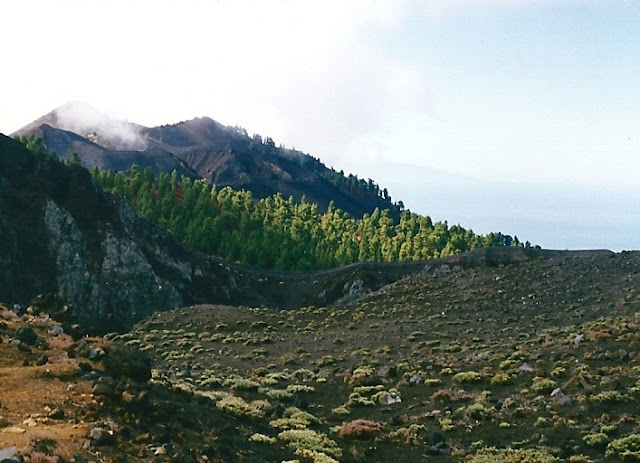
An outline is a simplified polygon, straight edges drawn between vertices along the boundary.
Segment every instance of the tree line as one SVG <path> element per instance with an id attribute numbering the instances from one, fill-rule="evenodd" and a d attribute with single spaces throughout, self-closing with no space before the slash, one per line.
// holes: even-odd
<path id="1" fill-rule="evenodd" d="M 331 204 L 325 213 L 320 213 L 316 204 L 311 204 L 304 198 L 298 203 L 279 194 L 256 201 L 250 191 L 235 191 L 229 187 L 217 188 L 202 180 L 179 177 L 175 171 L 171 174 L 163 173 L 155 177 L 152 168 L 141 169 L 133 165 L 127 174 L 121 172 L 92 170 L 95 185 L 106 191 L 126 198 L 133 203 L 142 216 L 167 230 L 183 244 L 208 254 L 249 265 L 280 270 L 303 271 L 341 266 L 360 261 L 400 261 L 428 259 L 455 254 L 479 247 L 521 245 L 518 239 L 501 233 L 477 234 L 458 225 L 449 226 L 447 222 L 432 222 L 431 218 L 404 210 L 396 223 L 388 210 L 376 210 L 356 220 Z"/>

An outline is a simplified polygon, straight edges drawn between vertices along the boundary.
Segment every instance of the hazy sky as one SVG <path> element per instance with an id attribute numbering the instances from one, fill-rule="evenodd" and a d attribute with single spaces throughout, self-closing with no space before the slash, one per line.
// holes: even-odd
<path id="1" fill-rule="evenodd" d="M 257 1 L 14 0 L 3 5 L 3 23 L 0 33 L 3 67 L 0 77 L 0 132 L 9 133 L 69 100 L 82 100 L 112 115 L 150 126 L 207 115 L 227 125 L 239 125 L 320 158 L 331 166 L 374 178 L 383 186 L 396 185 L 391 192 L 397 199 L 430 197 L 425 181 L 403 182 L 400 177 L 409 166 L 446 172 L 454 184 L 460 176 L 484 182 L 525 182 L 538 185 L 573 185 L 606 191 L 614 187 L 637 193 L 640 168 L 640 0 L 541 0 Z M 410 208 L 429 214 L 429 205 L 416 198 Z M 451 209 L 452 222 L 475 219 Z M 526 227 L 517 233 L 535 235 L 534 230 Z"/>

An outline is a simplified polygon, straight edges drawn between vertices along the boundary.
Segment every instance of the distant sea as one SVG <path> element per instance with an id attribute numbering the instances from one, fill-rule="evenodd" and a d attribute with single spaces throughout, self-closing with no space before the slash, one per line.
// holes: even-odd
<path id="1" fill-rule="evenodd" d="M 516 186 L 494 185 L 494 188 L 444 189 L 437 192 L 431 191 L 413 192 L 405 203 L 409 204 L 412 210 L 429 215 L 435 220 L 448 220 L 449 224 L 458 223 L 482 234 L 492 231 L 500 231 L 549 249 L 607 249 L 615 251 L 630 250 L 640 250 L 640 191 L 623 191 L 599 188 L 544 186 Z"/>
<path id="2" fill-rule="evenodd" d="M 395 165 L 387 166 L 385 170 L 373 171 L 374 178 L 382 186 L 387 187 L 394 201 L 402 200 L 407 208 L 417 213 L 429 215 L 434 221 L 447 220 L 450 225 L 459 224 L 481 234 L 496 231 L 518 237 L 522 242 L 527 241 L 548 249 L 572 250 L 585 249 L 607 249 L 618 252 L 624 250 L 640 250 L 640 185 L 635 188 L 594 187 L 579 185 L 551 185 L 527 183 L 489 182 L 447 174 L 432 170 Z"/>

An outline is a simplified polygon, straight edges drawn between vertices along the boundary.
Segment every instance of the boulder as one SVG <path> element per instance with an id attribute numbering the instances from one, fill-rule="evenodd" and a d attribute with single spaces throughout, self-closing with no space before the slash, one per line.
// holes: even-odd
<path id="1" fill-rule="evenodd" d="M 531 373 L 535 371 L 535 369 L 528 364 L 526 363 L 521 364 L 516 370 L 519 373 Z"/>
<path id="2" fill-rule="evenodd" d="M 12 447 L 8 447 L 3 449 L 0 449 L 0 462 L 7 460 L 16 460 L 18 455 L 17 447 L 13 446 Z"/>
<path id="3" fill-rule="evenodd" d="M 399 395 L 395 393 L 391 392 L 385 392 L 381 394 L 380 394 L 378 398 L 379 403 L 382 405 L 390 405 L 401 402 L 401 399 Z"/>
<path id="4" fill-rule="evenodd" d="M 560 405 L 568 405 L 572 403 L 573 399 L 565 394 L 563 392 L 560 388 L 556 388 L 551 392 L 550 396 L 553 398 L 554 402 Z"/>

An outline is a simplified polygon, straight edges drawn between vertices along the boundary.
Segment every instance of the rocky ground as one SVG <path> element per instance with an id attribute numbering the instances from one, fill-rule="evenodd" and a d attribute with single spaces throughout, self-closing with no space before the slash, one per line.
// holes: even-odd
<path id="1" fill-rule="evenodd" d="M 74 340 L 36 306 L 23 315 L 2 306 L 0 332 L 0 462 L 7 453 L 16 461 L 157 461 L 194 462 L 219 461 L 327 463 L 379 461 L 553 462 L 640 461 L 640 255 L 636 253 L 560 253 L 546 258 L 480 267 L 439 265 L 385 287 L 351 303 L 286 311 L 231 306 L 194 306 L 153 315 L 127 333 Z"/>

